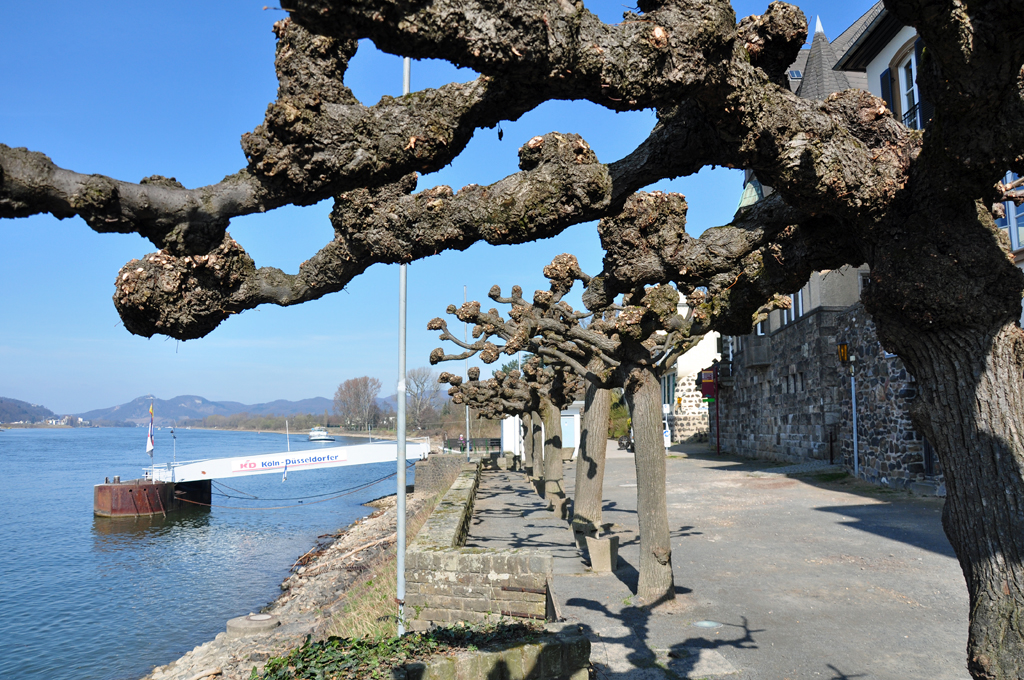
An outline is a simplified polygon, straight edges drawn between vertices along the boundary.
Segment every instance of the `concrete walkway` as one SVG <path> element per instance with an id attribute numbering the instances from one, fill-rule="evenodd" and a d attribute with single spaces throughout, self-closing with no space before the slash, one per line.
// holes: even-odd
<path id="1" fill-rule="evenodd" d="M 554 559 L 553 569 L 555 574 L 581 574 L 585 572 L 584 564 L 574 544 L 572 532 L 567 522 L 559 519 L 547 509 L 547 502 L 537 495 L 532 485 L 523 473 L 502 471 L 484 471 L 473 508 L 473 517 L 465 545 L 471 547 L 500 549 L 525 548 L 540 550 L 552 555 Z"/>
<path id="2" fill-rule="evenodd" d="M 468 544 L 484 547 L 528 547 L 556 554 L 555 594 L 566 619 L 581 626 L 593 640 L 592 658 L 598 678 L 614 680 L 660 680 L 664 678 L 733 678 L 747 680 L 822 679 L 966 680 L 967 595 L 960 569 L 939 524 L 943 500 L 890 492 L 811 469 L 808 476 L 784 477 L 779 466 L 708 453 L 706 445 L 674 447 L 667 462 L 667 488 L 677 599 L 652 611 L 634 604 L 639 550 L 636 515 L 636 484 L 632 455 L 609 442 L 603 519 L 621 539 L 620 568 L 613 574 L 593 574 L 573 545 L 570 529 L 551 515 L 523 476 L 517 473 L 485 473 Z M 570 464 L 564 473 L 571 497 L 574 469 Z"/>

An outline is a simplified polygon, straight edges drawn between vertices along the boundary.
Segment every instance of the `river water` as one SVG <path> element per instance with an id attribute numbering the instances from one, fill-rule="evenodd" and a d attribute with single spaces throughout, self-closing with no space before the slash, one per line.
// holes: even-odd
<path id="1" fill-rule="evenodd" d="M 39 679 L 127 680 L 145 675 L 153 666 L 167 663 L 224 630 L 227 619 L 252 612 L 276 598 L 292 563 L 312 546 L 318 535 L 335 531 L 371 511 L 362 503 L 395 492 L 394 477 L 340 498 L 318 503 L 315 495 L 347 490 L 394 473 L 394 463 L 289 472 L 286 482 L 279 473 L 214 481 L 213 509 L 173 513 L 166 518 L 99 518 L 92 515 L 93 485 L 117 474 L 124 480 L 142 477 L 141 468 L 149 464 L 143 428 L 14 430 L 0 432 L 0 577 L 4 594 L 0 599 L 0 639 L 5 643 L 0 659 L 0 678 Z M 285 435 L 178 429 L 176 441 L 167 428 L 156 432 L 156 462 L 169 461 L 176 443 L 178 461 L 285 451 Z M 291 435 L 291 450 L 321 449 L 325 444 L 308 443 L 304 435 Z M 341 438 L 334 445 L 366 441 Z"/>

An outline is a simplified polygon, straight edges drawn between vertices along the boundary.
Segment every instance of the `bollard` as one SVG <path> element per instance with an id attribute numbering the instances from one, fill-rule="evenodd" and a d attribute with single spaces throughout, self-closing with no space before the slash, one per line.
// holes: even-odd
<path id="1" fill-rule="evenodd" d="M 615 535 L 605 537 L 587 536 L 586 541 L 590 557 L 591 566 L 594 572 L 604 573 L 616 571 L 618 564 L 618 549 L 619 537 Z"/>

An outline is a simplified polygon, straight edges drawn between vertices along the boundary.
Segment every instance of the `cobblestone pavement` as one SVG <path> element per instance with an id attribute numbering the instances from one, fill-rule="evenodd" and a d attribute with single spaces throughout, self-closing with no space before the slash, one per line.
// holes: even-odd
<path id="1" fill-rule="evenodd" d="M 769 463 L 709 454 L 706 445 L 673 448 L 667 461 L 667 495 L 677 598 L 650 611 L 634 602 L 639 560 L 633 456 L 609 441 L 604 493 L 604 522 L 621 540 L 619 568 L 612 574 L 591 573 L 583 555 L 573 549 L 569 529 L 552 518 L 536 523 L 528 511 L 504 524 L 479 522 L 470 533 L 477 544 L 497 547 L 502 533 L 526 548 L 558 543 L 562 565 L 552 580 L 563 616 L 589 634 L 596 677 L 605 680 L 661 680 L 665 678 L 720 678 L 743 680 L 825 679 L 966 680 L 965 656 L 968 603 L 963 578 L 940 524 L 942 500 L 889 491 L 855 482 L 818 483 L 815 474 L 834 471 L 827 465 L 771 467 Z M 531 502 L 529 485 L 521 475 L 509 474 L 501 483 L 519 489 L 516 503 Z M 496 517 L 502 513 L 501 494 L 493 494 L 482 507 Z M 574 468 L 569 465 L 564 473 L 571 497 Z"/>

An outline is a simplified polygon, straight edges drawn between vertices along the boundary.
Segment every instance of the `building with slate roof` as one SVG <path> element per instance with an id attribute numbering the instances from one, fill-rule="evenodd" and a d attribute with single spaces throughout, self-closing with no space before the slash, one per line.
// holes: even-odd
<path id="1" fill-rule="evenodd" d="M 867 266 L 812 273 L 806 286 L 790 294 L 792 309 L 774 311 L 747 336 L 726 338 L 718 397 L 722 449 L 740 455 L 797 463 L 817 461 L 842 465 L 862 478 L 884 486 L 930 494 L 944 494 L 942 471 L 929 443 L 913 427 L 906 408 L 916 395 L 915 383 L 897 356 L 887 353 L 879 344 L 872 321 L 860 302 L 860 293 L 871 281 Z M 917 107 L 905 120 L 916 128 L 927 122 L 916 88 L 916 63 L 921 51 L 911 28 L 892 26 L 892 17 L 879 1 L 834 40 L 829 40 L 819 18 L 809 46 L 801 51 L 788 72 L 790 89 L 800 97 L 820 100 L 837 91 L 857 87 L 882 96 L 884 77 L 898 84 L 888 92 L 889 107 L 901 116 Z M 747 171 L 739 210 L 772 193 Z M 853 361 L 841 363 L 838 349 L 842 344 Z M 713 409 L 711 423 L 713 442 L 718 434 Z M 911 71 L 902 71 L 909 53 Z"/>

